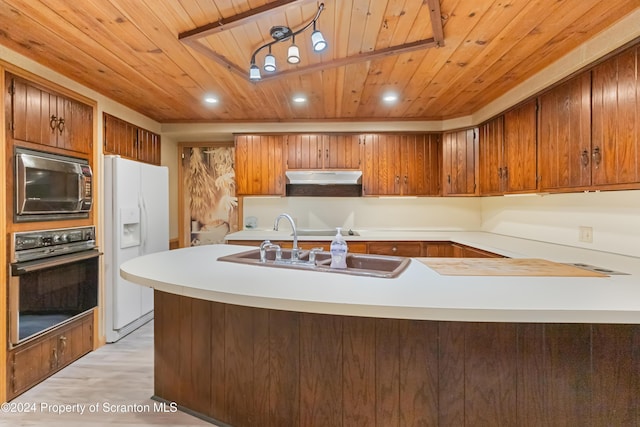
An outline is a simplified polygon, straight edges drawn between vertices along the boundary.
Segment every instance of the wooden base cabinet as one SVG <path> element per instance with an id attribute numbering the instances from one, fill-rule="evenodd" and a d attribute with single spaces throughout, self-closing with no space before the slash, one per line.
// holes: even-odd
<path id="1" fill-rule="evenodd" d="M 372 254 L 409 257 L 420 257 L 422 252 L 422 243 L 419 241 L 391 242 L 382 241 L 378 242 L 368 242 L 368 253 Z"/>
<path id="2" fill-rule="evenodd" d="M 447 241 L 348 241 L 349 252 L 357 253 L 411 257 L 455 257 L 480 258 L 503 257 L 502 255 L 460 244 Z M 322 247 L 326 251 L 330 250 L 330 241 L 302 241 L 297 244 L 302 249 L 309 250 L 313 248 Z M 232 240 L 227 242 L 229 244 L 238 245 L 253 246 L 258 247 L 263 241 L 254 241 Z M 272 241 L 283 248 L 292 248 L 292 241 Z"/>
<path id="3" fill-rule="evenodd" d="M 321 426 L 412 426 L 631 426 L 640 424 L 640 350 L 640 325 L 453 322 L 356 317 L 254 308 L 220 303 L 155 291 L 155 361 L 154 390 L 155 396 L 234 427 L 274 426 L 302 427 Z"/>
<path id="4" fill-rule="evenodd" d="M 92 350 L 93 346 L 93 312 L 83 316 L 44 335 L 26 343 L 17 346 L 8 351 L 7 388 L 7 396 L 8 400 L 12 399 L 45 379 Z"/>

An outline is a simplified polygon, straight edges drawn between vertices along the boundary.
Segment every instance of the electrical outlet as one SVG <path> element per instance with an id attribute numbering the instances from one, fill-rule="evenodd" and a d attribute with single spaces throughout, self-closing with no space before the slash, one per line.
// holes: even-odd
<path id="1" fill-rule="evenodd" d="M 579 228 L 579 240 L 580 242 L 589 243 L 593 243 L 593 227 L 581 226 Z"/>

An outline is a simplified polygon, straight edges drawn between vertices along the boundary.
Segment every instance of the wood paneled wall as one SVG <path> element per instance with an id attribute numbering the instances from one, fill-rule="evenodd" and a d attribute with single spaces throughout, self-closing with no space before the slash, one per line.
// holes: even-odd
<path id="1" fill-rule="evenodd" d="M 476 323 L 403 320 L 324 315 L 243 307 L 189 298 L 156 291 L 155 350 L 155 395 L 234 426 L 424 426 L 640 426 L 640 325 Z"/>

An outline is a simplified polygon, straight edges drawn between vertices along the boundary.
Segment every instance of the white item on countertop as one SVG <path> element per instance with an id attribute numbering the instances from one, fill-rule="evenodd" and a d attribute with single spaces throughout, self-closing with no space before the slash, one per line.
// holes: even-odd
<path id="1" fill-rule="evenodd" d="M 346 268 L 346 259 L 348 251 L 348 246 L 341 233 L 341 227 L 336 227 L 336 235 L 332 241 L 330 247 L 331 257 L 331 261 L 330 268 Z"/>

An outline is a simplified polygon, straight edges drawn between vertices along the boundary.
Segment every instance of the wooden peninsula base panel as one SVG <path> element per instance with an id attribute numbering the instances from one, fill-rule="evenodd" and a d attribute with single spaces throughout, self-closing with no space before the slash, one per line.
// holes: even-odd
<path id="1" fill-rule="evenodd" d="M 158 398 L 176 402 L 182 407 L 235 427 L 275 426 L 381 426 L 627 426 L 640 425 L 640 325 L 444 322 L 339 316 L 262 309 L 219 303 L 155 291 L 155 393 Z"/>

